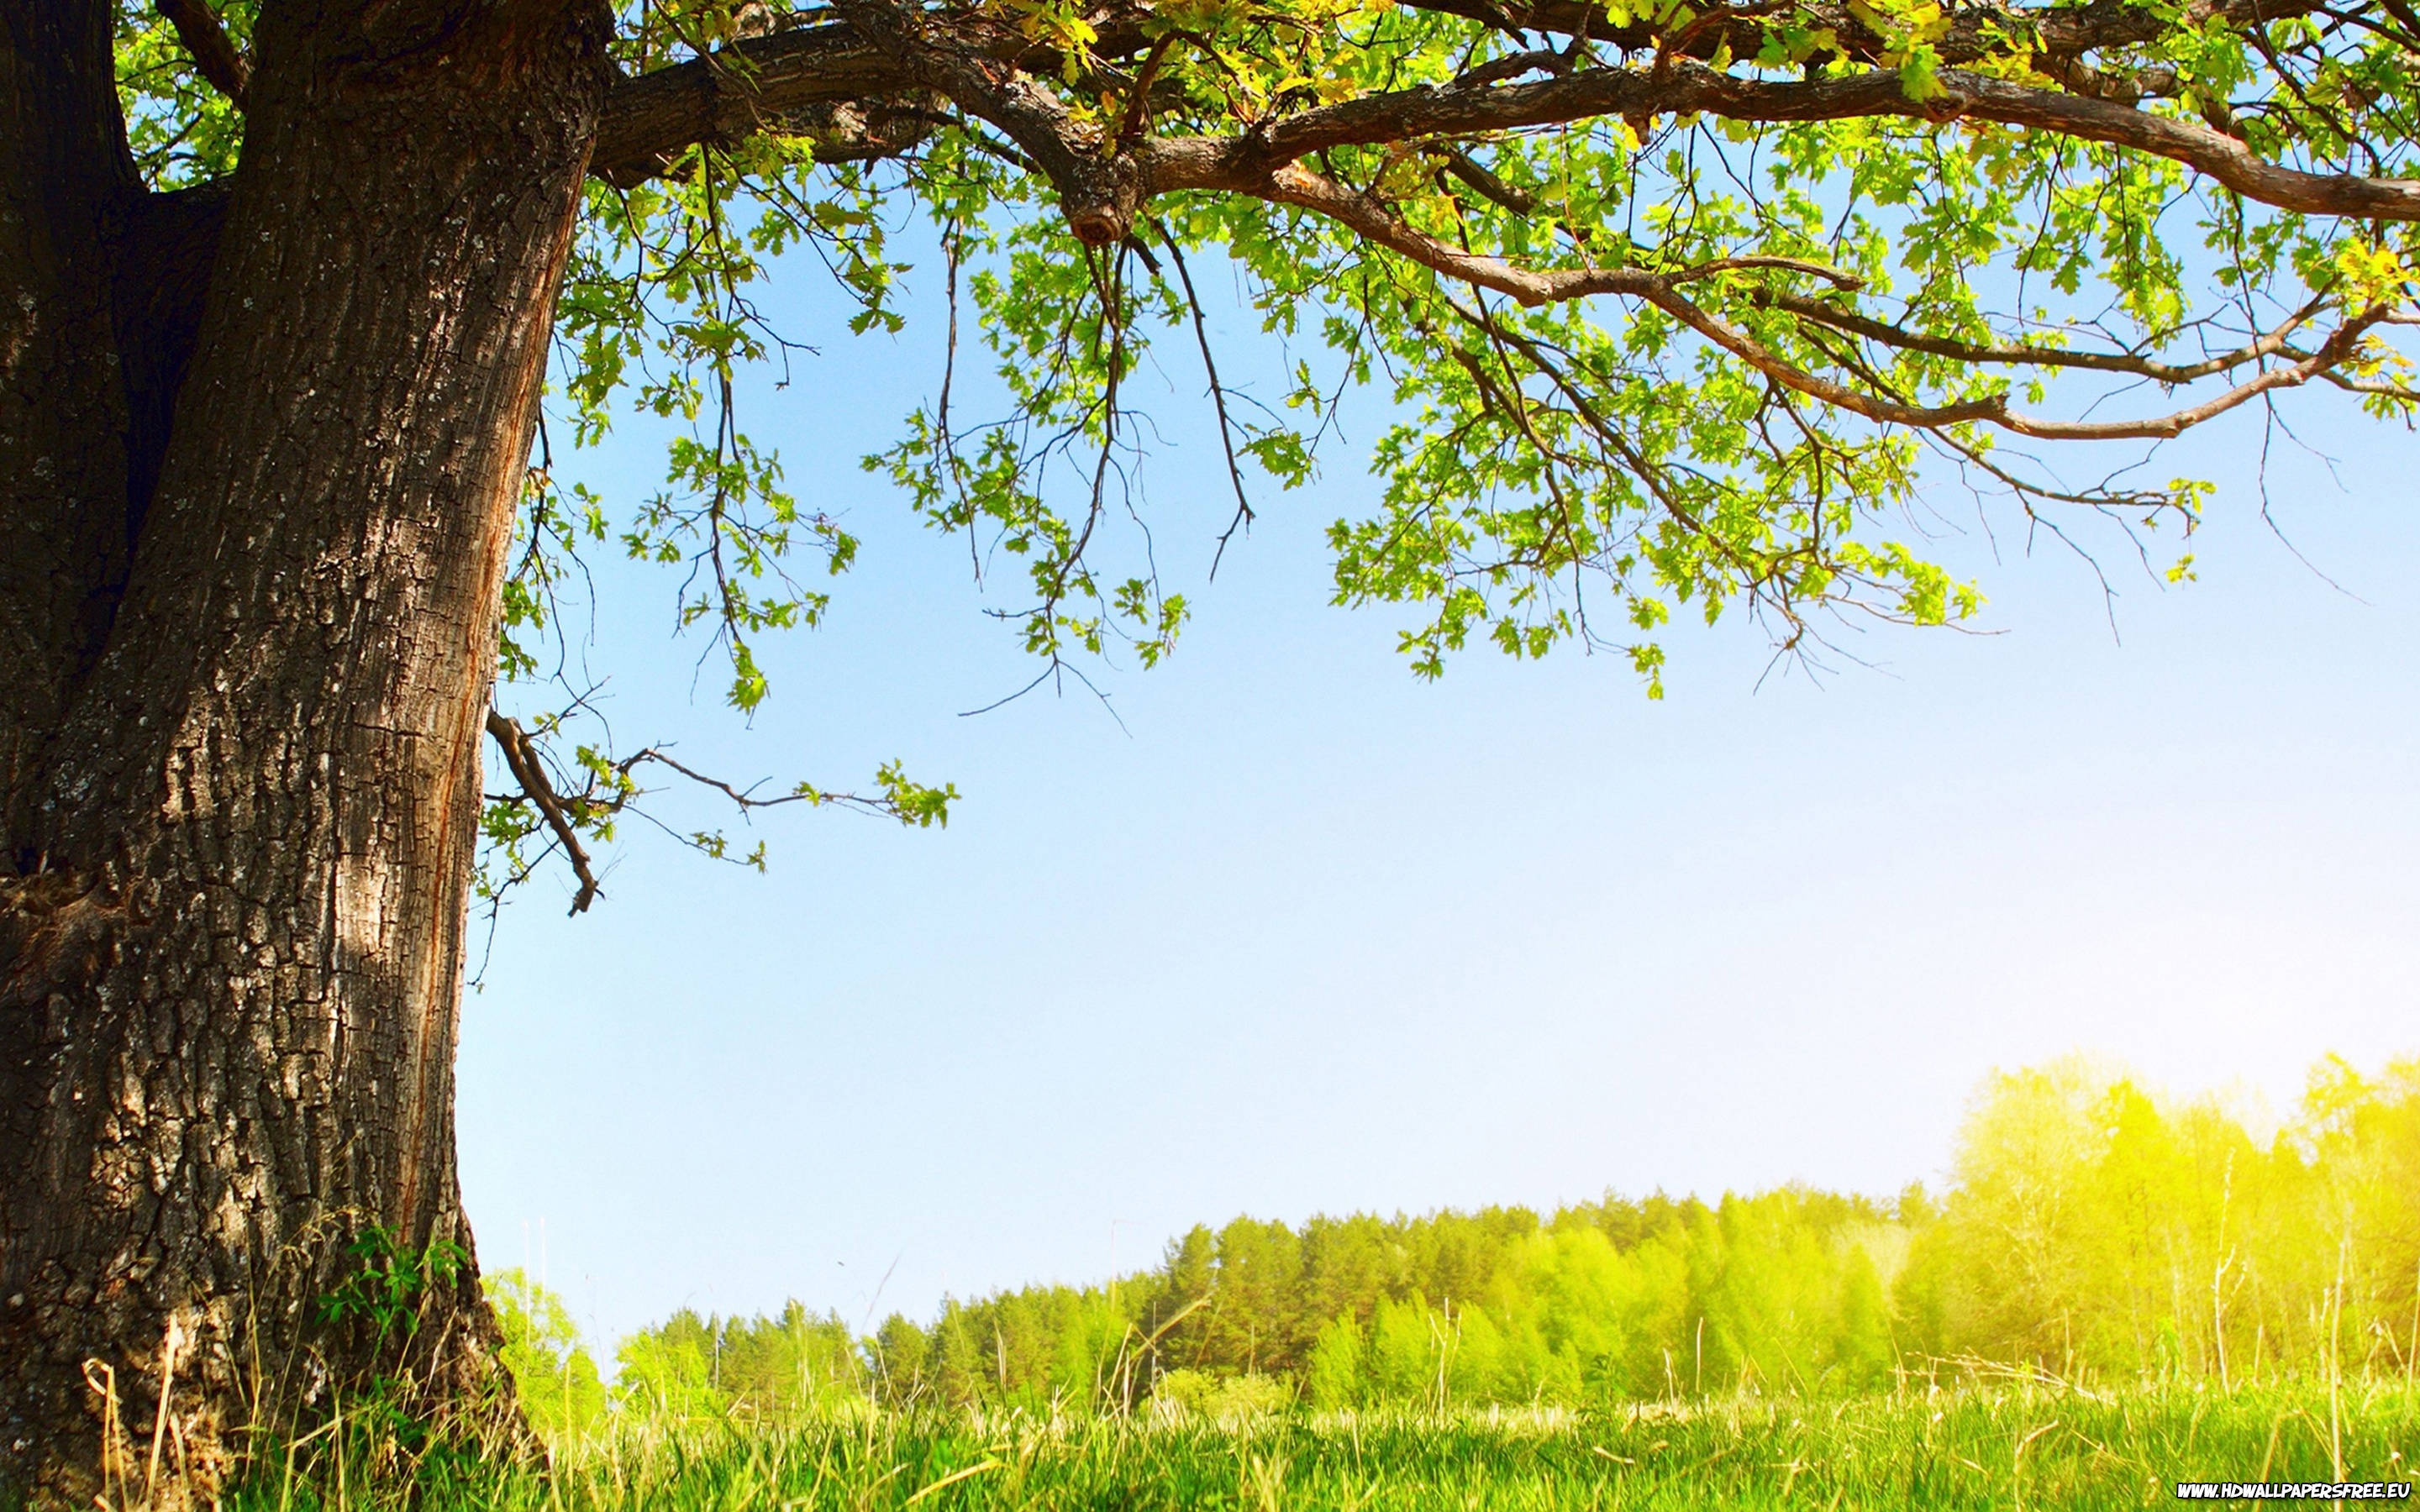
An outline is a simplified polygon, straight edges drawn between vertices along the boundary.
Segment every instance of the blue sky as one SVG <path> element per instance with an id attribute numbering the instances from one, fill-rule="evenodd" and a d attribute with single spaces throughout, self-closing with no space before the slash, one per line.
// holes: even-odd
<path id="1" fill-rule="evenodd" d="M 777 693 L 750 728 L 719 706 L 721 681 L 671 628 L 663 586 L 608 563 L 592 658 L 625 741 L 677 736 L 682 756 L 731 775 L 850 784 L 891 757 L 965 794 L 946 832 L 830 813 L 768 818 L 769 875 L 712 865 L 643 832 L 621 850 L 597 909 L 569 920 L 551 882 L 509 910 L 465 1023 L 460 1078 L 464 1190 L 485 1265 L 537 1264 L 603 1339 L 683 1307 L 752 1312 L 795 1298 L 861 1322 L 997 1288 L 1140 1267 L 1193 1222 L 1766 1187 L 1788 1180 L 1884 1194 L 1943 1175 L 1965 1098 L 1984 1074 L 2083 1049 L 2178 1090 L 2230 1086 L 2285 1106 L 2323 1052 L 2368 1065 L 2420 1050 L 2420 592 L 2419 444 L 2320 393 L 2280 401 L 2307 448 L 2276 437 L 2266 468 L 2275 530 L 2259 517 L 2257 417 L 2171 448 L 2160 468 L 2220 480 L 2191 585 L 2163 588 L 2110 551 L 2114 615 L 2089 568 L 1994 519 L 1997 551 L 1948 494 L 1935 549 L 1984 581 L 1989 633 L 1851 631 L 1830 675 L 1774 669 L 1753 625 L 1673 629 L 1668 698 L 1651 703 L 1620 657 L 1467 656 L 1425 686 L 1393 651 L 1399 613 L 1329 608 L 1322 529 L 1374 494 L 1348 444 L 1313 491 L 1267 499 L 1258 529 L 1202 581 L 1226 504 L 1190 370 L 1172 347 L 1153 481 L 1160 564 L 1197 608 L 1177 656 L 1156 671 L 1105 670 L 1116 718 L 1080 691 L 963 718 L 1032 675 L 971 583 L 964 544 L 929 536 L 855 457 L 885 440 L 939 371 L 929 300 L 903 337 L 851 340 L 815 284 L 800 279 L 779 316 L 823 350 L 749 403 L 749 427 L 783 451 L 802 501 L 844 515 L 867 544 L 824 629 L 765 648 Z M 659 468 L 637 434 L 581 464 L 606 487 L 641 488 Z M 1347 435 L 1365 450 L 1381 411 L 1367 407 Z M 1223 339 L 1264 357 L 1246 321 Z"/>

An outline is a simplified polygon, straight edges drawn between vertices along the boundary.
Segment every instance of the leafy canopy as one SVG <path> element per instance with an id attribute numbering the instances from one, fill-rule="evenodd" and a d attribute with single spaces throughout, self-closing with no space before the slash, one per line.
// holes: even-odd
<path id="1" fill-rule="evenodd" d="M 683 625 L 711 639 L 741 712 L 768 697 L 760 639 L 820 622 L 859 542 L 787 490 L 780 458 L 741 427 L 737 380 L 790 354 L 754 301 L 766 280 L 818 266 L 855 301 L 857 332 L 901 330 L 907 250 L 941 258 L 950 356 L 932 397 L 865 460 L 935 532 L 969 537 L 979 570 L 1007 562 L 1017 595 L 1001 613 L 1048 677 L 1117 654 L 1148 667 L 1172 650 L 1189 606 L 1152 570 L 1136 465 L 1155 438 L 1132 406 L 1139 364 L 1202 365 L 1239 531 L 1266 496 L 1311 484 L 1348 392 L 1375 387 L 1391 404 L 1369 462 L 1386 485 L 1376 509 L 1330 526 L 1336 602 L 1400 606 L 1403 652 L 1426 677 L 1475 640 L 1527 657 L 1572 641 L 1621 654 L 1658 695 L 1672 616 L 1755 615 L 1785 653 L 1807 655 L 1844 615 L 1933 626 L 1975 617 L 1982 596 L 1932 561 L 1920 516 L 1928 489 L 1989 492 L 2031 532 L 2114 520 L 2149 569 L 2187 577 L 2193 557 L 2149 545 L 2191 533 L 2211 485 L 2160 474 L 2159 441 L 2317 380 L 2407 423 L 2417 397 L 2391 332 L 2412 322 L 2412 150 L 2420 18 L 2401 0 L 850 0 L 802 12 L 727 0 L 635 0 L 617 8 L 619 68 L 557 316 L 558 361 L 503 605 L 503 678 L 561 707 L 495 728 L 517 780 L 489 810 L 491 889 L 562 851 L 593 895 L 586 853 L 664 777 L 706 779 L 739 802 L 846 803 L 929 825 L 955 795 L 885 766 L 871 795 L 731 789 L 650 748 L 616 754 L 565 670 L 557 592 L 583 552 L 618 551 L 666 569 Z M 118 49 L 132 146 L 155 186 L 194 185 L 234 171 L 241 109 L 204 79 L 209 17 L 126 3 Z M 555 448 L 590 445 L 632 415 L 669 425 L 662 486 L 612 496 L 557 479 Z M 1213 275 L 1235 281 L 1286 364 L 1283 387 L 1258 393 L 1224 382 L 1200 291 Z M 258 0 L 225 0 L 217 33 L 240 61 Z M 641 109 L 676 81 L 704 113 Z M 710 831 L 693 844 L 762 864 Z"/>

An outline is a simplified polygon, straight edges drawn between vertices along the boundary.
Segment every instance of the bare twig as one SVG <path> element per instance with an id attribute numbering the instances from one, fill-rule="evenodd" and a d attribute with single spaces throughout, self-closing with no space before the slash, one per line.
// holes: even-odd
<path id="1" fill-rule="evenodd" d="M 1238 509 L 1226 529 L 1219 536 L 1209 574 L 1214 579 L 1224 551 L 1236 531 L 1249 526 L 1255 517 L 1247 494 L 1233 439 L 1233 431 L 1226 401 L 1226 390 L 1218 375 L 1202 309 L 1181 249 L 1162 225 L 1154 226 L 1176 267 L 1205 365 L 1228 471 Z"/>
<path id="2" fill-rule="evenodd" d="M 1976 363 L 2073 368 L 2138 376 L 2174 386 L 2213 376 L 2265 357 L 2289 353 L 2292 334 L 2311 320 L 2324 305 L 2326 295 L 2314 298 L 2275 328 L 2237 349 L 2193 363 L 2172 364 L 2131 353 L 2106 353 L 2027 346 L 1983 346 L 1915 332 L 1817 300 L 1781 290 L 1760 290 L 1750 295 L 1753 301 L 1896 347 Z"/>

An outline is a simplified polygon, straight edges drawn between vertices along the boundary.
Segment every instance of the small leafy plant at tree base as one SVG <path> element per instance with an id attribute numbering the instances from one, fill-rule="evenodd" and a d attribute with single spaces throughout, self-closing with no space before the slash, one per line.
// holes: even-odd
<path id="1" fill-rule="evenodd" d="M 328 1420 L 313 1431 L 299 1435 L 283 1456 L 288 1461 L 310 1450 L 310 1462 L 358 1463 L 388 1474 L 398 1465 L 433 1457 L 441 1460 L 460 1457 L 465 1448 L 436 1430 L 411 1369 L 412 1350 L 433 1299 L 443 1294 L 470 1271 L 471 1256 L 462 1245 L 442 1239 L 418 1246 L 403 1245 L 390 1229 L 371 1224 L 343 1247 L 349 1266 L 318 1305 L 322 1324 L 369 1335 L 367 1356 L 379 1365 L 363 1379 L 340 1385 Z"/>
<path id="2" fill-rule="evenodd" d="M 345 1249 L 358 1264 L 321 1302 L 322 1320 L 333 1324 L 360 1320 L 375 1329 L 377 1344 L 382 1348 L 398 1335 L 408 1338 L 419 1331 L 423 1300 L 430 1292 L 452 1284 L 471 1262 L 466 1248 L 441 1239 L 424 1246 L 405 1248 L 388 1229 L 373 1225 L 363 1230 Z"/>

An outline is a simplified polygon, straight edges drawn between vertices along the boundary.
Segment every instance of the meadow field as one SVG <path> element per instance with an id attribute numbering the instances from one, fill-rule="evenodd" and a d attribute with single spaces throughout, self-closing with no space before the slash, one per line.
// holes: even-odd
<path id="1" fill-rule="evenodd" d="M 2111 1508 L 2173 1505 L 2177 1481 L 2408 1481 L 2420 1448 L 2420 1393 L 2402 1381 L 2361 1384 L 2313 1382 L 2222 1391 L 2202 1385 L 2100 1394 L 2031 1381 L 1929 1385 L 1835 1401 L 1749 1396 L 1603 1412 L 1495 1407 L 1443 1413 L 1269 1412 L 1218 1422 L 1166 1412 L 1140 1416 L 867 1411 L 781 1425 L 743 1419 L 628 1426 L 559 1449 L 551 1471 L 437 1452 L 406 1470 L 396 1458 L 297 1454 L 291 1472 L 262 1476 L 225 1504 L 229 1512 L 372 1512 L 416 1507 L 489 1512 L 732 1512 L 741 1509 L 1311 1509 L 1358 1512 L 1446 1508 Z"/>
<path id="2" fill-rule="evenodd" d="M 290 1446 L 256 1446 L 228 1512 L 854 1509 L 1980 1507 L 2099 1508 L 2172 1504 L 2180 1482 L 2410 1483 L 2420 1450 L 2420 1061 L 2365 1075 L 2335 1060 L 2315 1067 L 2303 1107 L 2262 1123 L 2256 1110 L 2156 1097 L 2116 1072 L 2072 1061 L 1992 1077 L 1979 1088 L 1946 1189 L 1880 1199 L 1792 1187 L 1714 1199 L 1613 1196 L 1558 1209 L 1234 1222 L 1174 1238 L 1157 1266 L 1088 1286 L 1041 1285 L 944 1303 L 929 1319 L 849 1320 L 793 1304 L 775 1317 L 675 1317 L 617 1342 L 610 1383 L 561 1299 L 517 1271 L 487 1276 L 522 1406 L 548 1450 L 454 1443 L 368 1398 Z M 427 1260 L 367 1245 L 352 1290 L 402 1309 Z M 113 1509 L 145 1504 L 160 1471 L 130 1465 Z"/>

